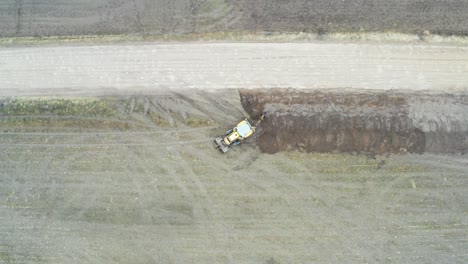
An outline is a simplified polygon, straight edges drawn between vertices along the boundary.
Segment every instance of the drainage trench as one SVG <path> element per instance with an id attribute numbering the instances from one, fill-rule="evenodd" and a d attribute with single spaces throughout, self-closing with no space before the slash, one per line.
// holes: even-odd
<path id="1" fill-rule="evenodd" d="M 468 149 L 468 93 L 454 93 L 446 94 L 427 92 L 358 91 L 346 92 L 334 90 L 330 91 L 282 89 L 239 89 L 242 106 L 251 117 L 256 118 L 264 111 L 268 117 L 262 125 L 262 130 L 256 142 L 263 152 L 274 153 L 281 151 L 297 150 L 307 152 L 348 152 L 381 154 L 388 153 L 425 153 L 458 153 L 465 154 Z"/>

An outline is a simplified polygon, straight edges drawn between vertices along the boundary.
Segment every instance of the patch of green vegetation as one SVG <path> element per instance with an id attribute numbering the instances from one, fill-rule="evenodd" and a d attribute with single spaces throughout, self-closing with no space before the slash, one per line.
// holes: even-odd
<path id="1" fill-rule="evenodd" d="M 103 116 L 108 117 L 113 116 L 116 114 L 113 106 L 107 100 L 90 97 L 77 98 L 79 97 L 70 98 L 56 97 L 19 97 L 21 98 L 6 99 L 0 100 L 0 115 L 5 116 L 32 115 L 49 115 L 70 116 L 74 115 L 81 116 Z"/>
<path id="2" fill-rule="evenodd" d="M 290 159 L 302 164 L 306 167 L 311 167 L 307 165 L 312 163 L 319 173 L 328 174 L 358 173 L 373 172 L 381 168 L 382 161 L 378 159 L 370 159 L 363 155 L 358 155 L 358 156 L 347 154 L 333 154 L 311 153 L 290 152 L 285 155 Z"/>
<path id="3" fill-rule="evenodd" d="M 7 132 L 48 131 L 68 129 L 77 132 L 95 131 L 97 129 L 125 131 L 132 130 L 148 130 L 147 122 L 137 118 L 131 118 L 129 109 L 131 104 L 130 98 L 112 97 L 18 97 L 16 98 L 0 98 L 0 131 Z M 150 117 L 154 123 L 160 126 L 169 126 L 169 122 L 155 113 L 151 113 Z M 139 113 L 143 114 L 145 108 L 143 103 L 139 102 L 134 107 Z"/>
<path id="4" fill-rule="evenodd" d="M 191 153 L 184 151 L 183 150 L 180 154 L 183 158 L 184 160 L 188 160 L 190 162 L 194 162 L 198 163 L 201 162 L 201 159 L 197 156 Z"/>
<path id="5" fill-rule="evenodd" d="M 196 144 L 195 147 L 200 150 L 207 150 L 212 148 L 208 146 L 210 145 L 204 144 Z"/>
<path id="6" fill-rule="evenodd" d="M 213 11 L 222 9 L 227 6 L 225 0 L 206 0 L 204 4 L 201 9 L 202 12 L 204 13 L 208 13 Z"/>
<path id="7" fill-rule="evenodd" d="M 191 169 L 196 175 L 203 176 L 209 174 L 211 171 L 212 173 L 212 167 L 207 165 L 193 165 Z"/>
<path id="8" fill-rule="evenodd" d="M 131 126 L 128 122 L 118 120 L 100 119 L 72 118 L 37 117 L 23 117 L 17 118 L 7 117 L 5 118 L 0 118 L 0 130 L 4 132 L 11 132 L 21 130 L 21 131 L 31 129 L 49 131 L 62 128 L 68 128 L 83 131 L 94 129 L 107 129 L 125 131 L 129 130 L 133 127 L 136 128 L 135 125 Z M 141 129 L 146 127 L 140 126 L 136 126 Z"/>
<path id="9" fill-rule="evenodd" d="M 181 141 L 187 141 L 194 140 L 196 138 L 196 134 L 195 137 L 191 134 L 187 133 L 182 133 L 184 134 L 179 134 L 177 135 L 177 139 Z"/>
<path id="10" fill-rule="evenodd" d="M 427 229 L 435 230 L 436 229 L 440 229 L 444 227 L 434 221 L 426 221 L 428 222 L 424 222 L 417 226 L 420 227 Z"/>
<path id="11" fill-rule="evenodd" d="M 289 174 L 293 174 L 301 172 L 295 167 L 287 163 L 283 162 L 277 162 L 273 165 L 281 172 L 283 172 Z"/>
<path id="12" fill-rule="evenodd" d="M 134 107 L 133 111 L 137 113 L 145 113 L 145 108 L 144 103 L 138 100 L 136 103 L 135 107 Z"/>
<path id="13" fill-rule="evenodd" d="M 163 127 L 170 127 L 171 125 L 168 120 L 162 117 L 157 113 L 152 111 L 151 110 L 148 114 L 149 119 L 150 117 L 151 122 L 158 126 Z"/>
<path id="14" fill-rule="evenodd" d="M 0 252 L 0 262 L 3 263 L 16 263 L 16 260 L 14 256 L 6 252 Z"/>
<path id="15" fill-rule="evenodd" d="M 429 168 L 425 167 L 421 165 L 413 164 L 390 164 L 384 167 L 386 172 L 391 172 L 396 173 L 396 172 L 400 173 L 413 172 L 411 173 L 418 172 L 423 172 L 430 171 Z"/>
<path id="16" fill-rule="evenodd" d="M 185 121 L 186 125 L 190 127 L 202 127 L 211 126 L 214 124 L 213 121 L 210 120 L 206 118 L 194 116 L 190 116 L 185 119 Z"/>
<path id="17" fill-rule="evenodd" d="M 377 168 L 377 164 L 354 164 L 356 165 L 346 164 L 341 165 L 335 164 L 323 164 L 320 166 L 318 166 L 319 170 L 320 173 L 325 174 L 356 174 L 374 172 Z"/>
<path id="18" fill-rule="evenodd" d="M 313 171 L 324 174 L 333 179 L 332 175 L 336 175 L 341 181 L 341 175 L 350 174 L 354 174 L 354 176 L 349 179 L 353 181 L 364 182 L 378 173 L 383 175 L 390 173 L 393 175 L 396 173 L 407 173 L 424 172 L 428 171 L 428 168 L 417 164 L 405 163 L 399 163 L 379 156 L 371 158 L 365 155 L 337 154 L 319 153 L 288 152 L 284 154 L 288 158 L 296 162 Z M 285 167 L 285 165 L 281 165 L 280 169 L 288 173 L 293 173 L 294 169 Z"/>

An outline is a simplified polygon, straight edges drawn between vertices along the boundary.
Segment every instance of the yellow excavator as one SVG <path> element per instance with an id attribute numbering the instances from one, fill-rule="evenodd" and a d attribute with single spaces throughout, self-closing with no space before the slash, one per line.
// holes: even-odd
<path id="1" fill-rule="evenodd" d="M 233 128 L 226 131 L 224 136 L 217 137 L 214 141 L 217 149 L 221 150 L 223 154 L 228 151 L 230 146 L 240 144 L 244 140 L 253 135 L 257 128 L 264 119 L 266 114 L 263 112 L 258 121 L 253 125 L 249 121 L 247 118 L 241 121 Z"/>

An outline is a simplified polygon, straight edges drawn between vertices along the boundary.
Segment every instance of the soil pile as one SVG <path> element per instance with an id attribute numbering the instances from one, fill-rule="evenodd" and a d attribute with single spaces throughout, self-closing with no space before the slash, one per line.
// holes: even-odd
<path id="1" fill-rule="evenodd" d="M 332 91 L 318 91 L 277 89 L 275 90 L 241 90 L 240 95 L 243 108 L 253 117 L 257 117 L 262 111 L 266 111 L 268 116 L 262 126 L 263 132 L 258 139 L 258 144 L 261 150 L 268 153 L 275 153 L 279 151 L 296 149 L 308 152 L 357 152 L 378 154 L 387 153 L 402 153 L 406 152 L 417 153 L 429 152 L 436 153 L 465 153 L 468 148 L 468 96 L 465 94 L 397 93 L 386 91 L 366 91 L 354 92 Z"/>

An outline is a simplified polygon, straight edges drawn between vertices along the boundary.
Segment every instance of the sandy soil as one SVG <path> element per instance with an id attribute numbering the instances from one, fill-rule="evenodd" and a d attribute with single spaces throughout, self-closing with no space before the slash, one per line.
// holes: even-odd
<path id="1" fill-rule="evenodd" d="M 105 34 L 137 34 L 146 35 L 166 33 L 179 34 L 190 32 L 251 31 L 294 31 L 317 32 L 324 35 L 330 32 L 366 32 L 370 31 L 387 32 L 400 32 L 418 34 L 423 38 L 425 31 L 440 34 L 468 34 L 468 3 L 463 0 L 436 1 L 432 0 L 407 1 L 395 0 L 357 0 L 353 1 L 331 0 L 293 0 L 283 1 L 261 0 L 136 0 L 132 1 L 112 0 L 76 0 L 72 1 L 62 0 L 0 0 L 0 37 L 25 36 L 74 35 Z"/>
<path id="2" fill-rule="evenodd" d="M 468 91 L 468 46 L 336 43 L 204 43 L 178 44 L 143 44 L 79 46 L 24 47 L 20 48 L 0 48 L 0 95 L 69 94 L 102 94 L 143 92 L 147 94 L 166 89 L 184 89 L 193 88 L 206 89 L 229 88 L 327 88 L 419 90 L 456 91 Z"/>
<path id="3" fill-rule="evenodd" d="M 348 154 L 328 154 L 284 152 L 273 155 L 262 154 L 253 140 L 234 148 L 224 156 L 213 149 L 212 139 L 245 115 L 237 92 L 228 90 L 211 93 L 193 90 L 189 92 L 161 93 L 157 95 L 96 98 L 85 97 L 2 99 L 0 122 L 0 262 L 7 263 L 255 263 L 341 263 L 345 262 L 428 263 L 463 263 L 468 261 L 465 247 L 468 234 L 467 208 L 468 161 L 465 156 L 419 155 L 360 156 Z"/>

